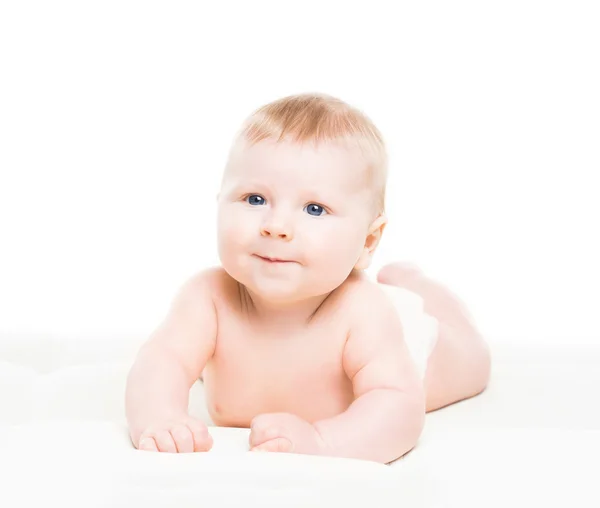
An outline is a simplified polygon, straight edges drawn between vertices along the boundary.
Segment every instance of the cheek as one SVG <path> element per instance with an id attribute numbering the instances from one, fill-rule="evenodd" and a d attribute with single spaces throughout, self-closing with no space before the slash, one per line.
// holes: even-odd
<path id="1" fill-rule="evenodd" d="M 249 228 L 247 223 L 247 219 L 244 215 L 234 208 L 221 211 L 218 217 L 218 233 L 220 241 L 235 244 L 240 243 L 248 233 Z"/>
<path id="2" fill-rule="evenodd" d="M 356 227 L 353 223 L 348 224 L 337 222 L 329 226 L 320 230 L 318 235 L 314 235 L 311 239 L 311 244 L 310 255 L 313 261 L 322 267 L 324 270 L 329 271 L 336 276 L 340 274 L 347 274 L 353 267 L 359 255 L 363 243 Z"/>
<path id="3" fill-rule="evenodd" d="M 233 213 L 226 211 L 228 212 L 223 212 L 219 215 L 217 225 L 217 236 L 218 246 L 221 257 L 229 258 L 238 251 L 243 242 L 243 229 Z"/>
<path id="4" fill-rule="evenodd" d="M 256 248 L 259 214 L 248 213 L 247 211 L 239 210 L 233 205 L 232 207 L 223 209 L 218 218 L 217 227 L 217 240 L 219 256 L 223 265 L 231 273 L 246 270 L 249 262 L 248 255 L 255 251 Z"/>

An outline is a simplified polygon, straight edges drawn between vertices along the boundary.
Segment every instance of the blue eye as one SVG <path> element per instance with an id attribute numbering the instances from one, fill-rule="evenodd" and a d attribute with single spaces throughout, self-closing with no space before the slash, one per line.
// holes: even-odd
<path id="1" fill-rule="evenodd" d="M 265 204 L 265 200 L 262 196 L 254 194 L 247 197 L 246 200 L 249 204 L 256 206 Z"/>
<path id="2" fill-rule="evenodd" d="M 319 205 L 313 203 L 308 205 L 307 204 L 306 210 L 309 215 L 318 216 L 319 216 L 323 215 L 327 213 L 323 207 Z"/>

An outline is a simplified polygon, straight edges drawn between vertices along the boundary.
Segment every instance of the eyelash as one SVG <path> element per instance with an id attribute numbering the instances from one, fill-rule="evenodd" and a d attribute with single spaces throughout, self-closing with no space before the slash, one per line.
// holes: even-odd
<path id="1" fill-rule="evenodd" d="M 320 207 L 324 210 L 325 214 L 323 215 L 327 215 L 331 214 L 331 212 L 329 208 L 317 202 L 311 202 L 307 203 L 306 207 L 310 205 L 316 205 Z M 265 202 L 266 204 L 267 200 L 262 195 L 255 193 L 250 193 L 248 194 L 247 194 L 242 197 L 242 201 L 247 202 L 248 198 L 252 196 L 260 196 Z"/>

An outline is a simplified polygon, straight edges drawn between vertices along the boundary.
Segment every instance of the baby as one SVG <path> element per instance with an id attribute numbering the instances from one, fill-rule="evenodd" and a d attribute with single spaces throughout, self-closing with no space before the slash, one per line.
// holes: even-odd
<path id="1" fill-rule="evenodd" d="M 206 425 L 188 414 L 189 390 L 198 379 L 203 378 L 208 411 L 215 425 L 250 429 L 250 450 L 335 456 L 389 463 L 413 449 L 424 427 L 425 413 L 478 394 L 486 388 L 490 373 L 490 351 L 459 299 L 410 264 L 396 263 L 383 267 L 373 282 L 366 274 L 387 222 L 384 206 L 387 166 L 386 150 L 379 131 L 363 113 L 335 98 L 317 93 L 285 97 L 260 108 L 250 116 L 232 145 L 218 197 L 218 249 L 222 266 L 200 271 L 182 285 L 165 319 L 140 350 L 128 376 L 126 391 L 126 412 L 132 444 L 140 450 L 171 452 L 210 451 L 213 442 Z M 428 339 L 425 335 L 407 340 L 407 322 L 387 289 L 396 286 L 420 301 L 424 312 L 436 325 L 422 374 L 413 351 Z"/>

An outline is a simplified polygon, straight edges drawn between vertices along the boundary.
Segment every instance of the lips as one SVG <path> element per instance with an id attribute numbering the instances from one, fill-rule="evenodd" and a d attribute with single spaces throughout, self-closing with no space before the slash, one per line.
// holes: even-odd
<path id="1" fill-rule="evenodd" d="M 260 259 L 269 263 L 276 263 L 281 264 L 288 263 L 292 263 L 295 261 L 280 258 L 267 256 L 263 256 L 256 254 L 254 255 L 259 258 L 261 258 Z"/>

